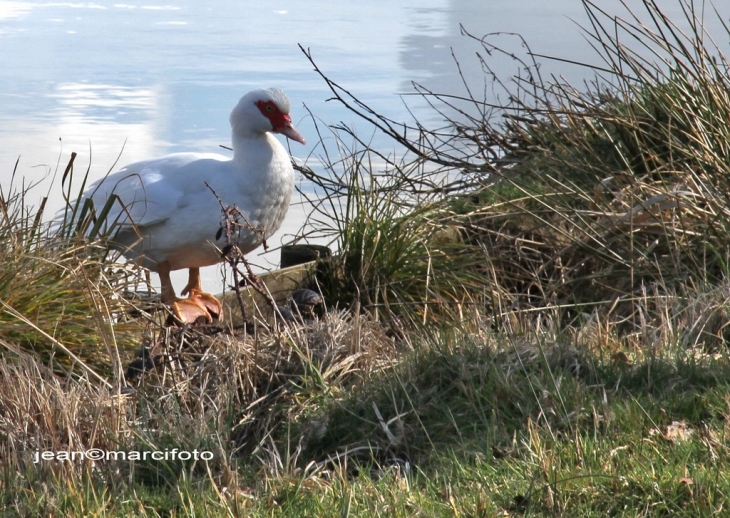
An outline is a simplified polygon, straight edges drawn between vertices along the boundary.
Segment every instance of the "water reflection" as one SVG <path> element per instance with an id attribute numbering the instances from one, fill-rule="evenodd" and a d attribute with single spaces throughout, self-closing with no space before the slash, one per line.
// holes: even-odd
<path id="1" fill-rule="evenodd" d="M 71 151 L 79 152 L 77 168 L 82 171 L 89 167 L 93 177 L 103 176 L 118 159 L 120 165 L 178 150 L 226 152 L 218 147 L 229 143 L 228 114 L 240 96 L 252 88 L 279 85 L 292 97 L 294 121 L 311 145 L 294 150 L 301 158 L 317 152 L 314 125 L 306 117 L 303 102 L 325 123 L 344 122 L 359 128 L 367 141 L 371 130 L 337 104 L 325 102 L 331 95 L 296 45 L 311 48 L 319 67 L 365 102 L 394 120 L 409 120 L 409 113 L 398 94 L 412 91 L 410 81 L 415 80 L 434 91 L 462 94 L 466 91 L 453 58 L 460 62 L 466 83 L 479 96 L 492 93 L 476 54 L 480 45 L 460 34 L 459 23 L 476 36 L 499 31 L 523 33 L 534 52 L 595 62 L 596 56 L 573 21 L 586 22 L 580 0 L 539 1 L 535 0 L 375 0 L 371 2 L 346 2 L 279 0 L 275 2 L 175 1 L 16 2 L 0 0 L 0 44 L 4 61 L 0 73 L 0 185 L 8 182 L 17 158 L 21 157 L 19 172 L 37 179 L 67 161 Z M 579 85 L 587 70 L 545 60 L 541 69 L 545 78 L 556 73 Z M 504 78 L 517 70 L 514 61 L 493 54 L 488 61 Z M 407 101 L 422 121 L 438 123 L 435 114 L 410 96 Z M 498 41 L 523 56 L 526 51 L 515 37 L 503 37 Z M 677 1 L 661 5 L 672 18 L 682 17 Z M 292 213 L 284 233 L 294 233 L 303 217 Z M 376 135 L 373 146 L 387 152 L 394 144 Z M 711 31 L 728 39 L 713 14 Z M 604 3 L 606 9 L 622 12 L 619 0 Z M 636 8 L 640 0 L 628 0 L 629 7 Z"/>
<path id="2" fill-rule="evenodd" d="M 32 6 L 30 4 L 22 2 L 15 2 L 7 1 L 9 2 L 2 1 L 4 2 L 0 2 L 0 19 L 17 18 L 31 10 Z"/>
<path id="3" fill-rule="evenodd" d="M 158 138 L 160 121 L 164 119 L 164 113 L 160 112 L 159 92 L 153 89 L 137 89 L 114 85 L 66 83 L 58 85 L 48 97 L 53 100 L 53 106 L 43 118 L 30 117 L 18 120 L 13 132 L 3 136 L 3 166 L 19 157 L 10 154 L 15 150 L 28 150 L 27 154 L 20 152 L 20 171 L 35 181 L 56 171 L 59 163 L 62 171 L 72 151 L 77 152 L 76 170 L 80 172 L 77 177 L 88 169 L 91 181 L 101 177 L 112 167 L 119 156 L 123 154 L 124 160 L 130 162 L 159 154 L 164 148 Z M 52 214 L 62 207 L 61 196 L 50 196 L 48 204 L 48 214 Z"/>
<path id="4" fill-rule="evenodd" d="M 547 82 L 567 82 L 579 88 L 586 82 L 594 79 L 595 71 L 584 65 L 605 66 L 584 29 L 591 27 L 581 0 L 561 0 L 542 2 L 534 0 L 484 1 L 449 0 L 441 9 L 413 9 L 407 21 L 413 28 L 401 37 L 400 67 L 409 72 L 400 86 L 402 92 L 412 91 L 411 81 L 415 80 L 433 92 L 464 96 L 473 95 L 478 100 L 506 102 L 507 96 L 499 87 L 494 87 L 493 78 L 483 65 L 481 59 L 504 81 L 521 72 L 522 65 L 509 56 L 513 55 L 531 64 L 530 51 L 537 55 L 536 60 L 542 79 Z M 728 33 L 721 23 L 730 13 L 728 5 L 712 6 L 719 10 L 719 16 L 701 3 L 695 6 L 709 34 L 714 36 L 722 51 L 728 50 Z M 630 21 L 635 15 L 649 27 L 653 26 L 641 0 L 599 2 L 599 7 L 606 10 L 606 15 Z M 686 34 L 692 34 L 680 0 L 660 4 L 663 13 Z M 436 123 L 441 122 L 437 114 L 427 108 L 426 104 L 411 97 L 411 104 L 425 122 Z M 461 35 L 461 25 L 468 33 L 478 38 L 488 35 L 486 41 L 503 49 L 505 53 L 496 52 L 488 53 L 479 42 Z M 622 34 L 621 40 L 639 52 L 632 37 Z M 647 50 L 642 54 L 655 59 Z"/>

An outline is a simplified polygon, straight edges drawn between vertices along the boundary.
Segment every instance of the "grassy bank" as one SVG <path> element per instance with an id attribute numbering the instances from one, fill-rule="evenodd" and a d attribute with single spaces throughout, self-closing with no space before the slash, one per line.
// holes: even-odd
<path id="1" fill-rule="evenodd" d="M 199 352 L 205 358 L 187 362 L 178 357 L 167 369 L 168 381 L 152 375 L 133 397 L 123 397 L 86 379 L 60 380 L 42 369 L 34 358 L 8 360 L 2 369 L 3 410 L 6 438 L 3 466 L 3 506 L 6 514 L 60 516 L 110 515 L 175 516 L 342 516 L 447 516 L 557 515 L 604 516 L 709 515 L 729 505 L 727 430 L 730 369 L 726 355 L 714 355 L 659 341 L 649 350 L 622 346 L 616 335 L 596 327 L 567 334 L 549 326 L 516 336 L 484 330 L 452 331 L 395 345 L 374 322 L 332 316 L 310 328 L 287 336 L 259 336 L 260 342 L 218 339 Z M 213 461 L 119 461 L 91 463 L 31 462 L 35 450 L 65 451 L 93 447 L 109 450 L 138 451 L 193 450 L 214 452 Z"/>
<path id="2" fill-rule="evenodd" d="M 496 80 L 508 103 L 489 107 L 490 100 L 417 91 L 448 119 L 443 131 L 389 121 L 320 72 L 340 102 L 410 151 L 399 160 L 369 148 L 350 128 L 321 128 L 323 173 L 303 166 L 300 171 L 318 186 L 311 217 L 320 232 L 331 235 L 340 254 L 320 270 L 326 308 L 316 321 L 248 331 L 219 328 L 166 328 L 124 296 L 138 280 L 134 271 L 113 266 L 100 239 L 50 238 L 41 230 L 39 210 L 27 210 L 22 190 L 2 193 L 0 335 L 0 508 L 7 516 L 676 516 L 720 516 L 730 504 L 727 428 L 730 414 L 730 365 L 726 347 L 729 193 L 727 62 L 697 25 L 683 34 L 648 0 L 645 15 L 654 25 L 610 19 L 586 0 L 593 42 L 605 58 L 604 81 L 582 90 L 541 80 L 536 62 L 519 62 L 530 73 L 513 82 Z M 40 452 L 86 451 L 91 448 L 125 453 L 112 460 L 36 460 Z M 137 452 L 167 452 L 166 458 L 129 460 Z M 173 452 L 206 452 L 206 458 L 181 458 Z M 455 118 L 456 102 L 476 108 Z M 633 34 L 633 50 L 622 45 L 626 34 Z M 484 39 L 485 55 L 498 49 Z"/>

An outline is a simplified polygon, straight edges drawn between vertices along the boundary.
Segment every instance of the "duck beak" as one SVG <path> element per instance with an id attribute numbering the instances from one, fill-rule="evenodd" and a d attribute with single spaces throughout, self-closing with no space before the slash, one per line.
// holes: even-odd
<path id="1" fill-rule="evenodd" d="M 274 130 L 276 132 L 284 135 L 290 139 L 298 142 L 304 145 L 306 144 L 306 140 L 297 130 L 294 126 L 292 122 L 290 117 L 286 114 L 285 119 L 283 124 Z"/>

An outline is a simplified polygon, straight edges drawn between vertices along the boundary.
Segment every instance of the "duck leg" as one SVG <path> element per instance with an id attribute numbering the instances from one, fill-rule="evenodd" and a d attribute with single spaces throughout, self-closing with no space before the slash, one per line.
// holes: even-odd
<path id="1" fill-rule="evenodd" d="M 189 268 L 189 278 L 188 283 L 181 293 L 183 295 L 188 295 L 188 300 L 193 300 L 198 304 L 204 306 L 211 317 L 223 321 L 222 304 L 214 295 L 204 292 L 201 287 L 199 268 Z"/>
<path id="2" fill-rule="evenodd" d="M 207 323 L 211 323 L 214 317 L 219 319 L 223 311 L 219 301 L 212 295 L 202 292 L 200 285 L 199 268 L 191 268 L 188 284 L 181 294 L 189 294 L 188 298 L 182 300 L 176 296 L 170 277 L 170 269 L 165 263 L 158 265 L 158 273 L 160 277 L 162 290 L 161 298 L 164 303 L 169 305 L 175 317 L 184 324 L 194 323 L 198 318 L 203 317 Z"/>

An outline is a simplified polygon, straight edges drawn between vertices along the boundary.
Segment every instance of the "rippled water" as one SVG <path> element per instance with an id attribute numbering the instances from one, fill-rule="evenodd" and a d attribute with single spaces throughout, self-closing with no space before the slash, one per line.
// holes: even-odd
<path id="1" fill-rule="evenodd" d="M 367 2 L 294 1 L 162 1 L 30 2 L 0 0 L 0 48 L 3 56 L 0 71 L 0 184 L 6 187 L 19 157 L 18 174 L 37 181 L 66 163 L 72 150 L 78 152 L 77 169 L 90 168 L 92 178 L 100 177 L 119 160 L 119 165 L 180 150 L 215 151 L 229 142 L 228 113 L 241 95 L 254 87 L 279 86 L 292 98 L 294 122 L 309 139 L 308 147 L 291 146 L 299 158 L 316 152 L 314 131 L 303 105 L 324 123 L 344 121 L 371 132 L 336 103 L 327 103 L 330 93 L 297 46 L 308 47 L 325 73 L 395 121 L 409 118 L 399 94 L 411 91 L 411 81 L 419 81 L 439 92 L 464 93 L 452 54 L 460 61 L 468 83 L 483 89 L 484 78 L 475 55 L 478 44 L 460 35 L 460 23 L 475 36 L 498 31 L 522 33 L 535 52 L 591 63 L 597 60 L 576 23 L 587 23 L 579 0 L 374 0 Z M 576 84 L 585 78 L 586 69 L 548 60 L 542 73 L 562 75 Z M 514 64 L 497 56 L 489 58 L 498 72 L 514 73 Z M 302 219 L 294 208 L 281 234 L 295 232 Z M 667 1 L 666 13 L 679 17 L 679 6 Z M 374 146 L 392 150 L 392 144 L 376 136 Z M 433 115 L 415 104 L 416 113 L 426 120 Z M 605 1 L 606 8 L 620 11 L 619 1 Z M 51 210 L 61 206 L 60 197 L 51 196 Z M 519 50 L 518 41 L 508 43 Z"/>

